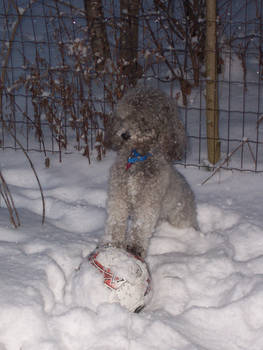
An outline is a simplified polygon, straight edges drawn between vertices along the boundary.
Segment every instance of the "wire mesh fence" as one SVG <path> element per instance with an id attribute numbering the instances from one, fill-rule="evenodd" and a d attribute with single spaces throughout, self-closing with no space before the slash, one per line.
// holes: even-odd
<path id="1" fill-rule="evenodd" d="M 73 0 L 3 0 L 0 6 L 1 75 L 0 88 L 0 147 L 18 149 L 22 147 L 29 151 L 57 152 L 61 160 L 64 152 L 79 151 L 89 158 L 93 151 L 100 160 L 103 155 L 103 130 L 116 103 L 128 87 L 139 83 L 159 87 L 176 99 L 189 137 L 189 147 L 181 163 L 200 167 L 207 166 L 206 84 L 208 79 L 205 68 L 206 36 L 206 4 L 204 0 L 185 1 L 137 0 L 129 1 Z M 263 26 L 263 0 L 217 0 L 217 60 L 216 65 L 218 93 L 219 130 L 220 158 L 219 165 L 223 168 L 263 172 Z"/>

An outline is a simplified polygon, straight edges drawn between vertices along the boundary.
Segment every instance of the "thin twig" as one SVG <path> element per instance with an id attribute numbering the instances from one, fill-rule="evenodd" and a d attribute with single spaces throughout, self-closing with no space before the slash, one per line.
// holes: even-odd
<path id="1" fill-rule="evenodd" d="M 259 128 L 260 124 L 263 120 L 263 115 L 261 116 L 260 117 L 257 122 L 257 130 Z"/>
<path id="2" fill-rule="evenodd" d="M 256 163 L 256 159 L 254 155 L 250 144 L 248 140 L 247 145 L 249 150 L 252 158 L 254 162 L 254 163 L 256 167 L 257 161 Z"/>
<path id="3" fill-rule="evenodd" d="M 11 222 L 14 226 L 16 229 L 19 225 L 20 227 L 20 219 L 18 213 L 14 204 L 13 198 L 6 182 L 3 176 L 1 170 L 0 173 L 0 181 L 1 179 L 0 193 L 5 202 L 7 208 L 9 212 Z M 15 213 L 16 219 L 16 221 L 14 217 L 13 212 Z"/>
<path id="4" fill-rule="evenodd" d="M 246 138 L 244 138 L 234 150 L 228 154 L 222 163 L 213 171 L 211 175 L 202 182 L 201 185 L 204 185 L 209 180 L 223 167 L 225 163 L 227 163 L 236 152 L 237 151 L 245 144 L 247 144 L 249 145 L 249 140 Z M 255 158 L 252 151 L 251 147 L 249 146 L 249 149 L 253 159 L 256 164 Z"/>
<path id="5" fill-rule="evenodd" d="M 5 128 L 20 147 L 23 152 L 28 160 L 34 174 L 36 178 L 39 188 L 41 196 L 42 202 L 42 224 L 44 224 L 45 220 L 45 201 L 43 191 L 39 178 L 35 169 L 33 163 L 30 158 L 27 152 L 21 143 L 13 133 L 11 130 L 11 128 L 7 126 L 4 120 L 2 118 L 2 123 Z"/>

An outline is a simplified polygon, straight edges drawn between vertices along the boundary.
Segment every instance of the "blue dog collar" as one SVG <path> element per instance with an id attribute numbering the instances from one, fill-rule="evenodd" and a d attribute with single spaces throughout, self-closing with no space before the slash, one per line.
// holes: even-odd
<path id="1" fill-rule="evenodd" d="M 140 154 L 134 149 L 135 150 L 132 150 L 131 156 L 128 158 L 127 163 L 126 169 L 128 170 L 131 166 L 133 164 L 137 162 L 142 162 L 146 160 L 151 156 L 153 155 L 151 153 L 147 153 L 147 154 L 143 156 Z"/>

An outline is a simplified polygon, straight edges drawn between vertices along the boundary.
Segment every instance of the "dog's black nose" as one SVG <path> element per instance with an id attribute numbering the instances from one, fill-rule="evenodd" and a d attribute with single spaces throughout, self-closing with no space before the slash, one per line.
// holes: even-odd
<path id="1" fill-rule="evenodd" d="M 126 133 L 122 133 L 121 136 L 126 142 L 131 136 L 129 133 L 130 132 L 124 132 Z"/>

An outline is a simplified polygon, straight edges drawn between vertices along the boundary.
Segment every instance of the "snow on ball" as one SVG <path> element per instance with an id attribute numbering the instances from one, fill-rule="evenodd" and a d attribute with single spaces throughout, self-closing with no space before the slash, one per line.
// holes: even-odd
<path id="1" fill-rule="evenodd" d="M 104 247 L 94 251 L 88 258 L 90 264 L 96 269 L 96 273 L 100 275 L 101 282 L 101 286 L 110 290 L 108 302 L 117 302 L 132 312 L 137 312 L 144 307 L 150 293 L 150 275 L 146 263 L 129 253 L 121 249 L 110 247 L 104 248 Z"/>

